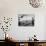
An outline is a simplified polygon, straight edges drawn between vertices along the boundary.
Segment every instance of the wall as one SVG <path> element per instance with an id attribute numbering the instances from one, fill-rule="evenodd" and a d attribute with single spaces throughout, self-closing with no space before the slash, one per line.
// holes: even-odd
<path id="1" fill-rule="evenodd" d="M 46 15 L 46 14 L 45 14 L 46 10 L 44 7 L 46 6 L 39 8 L 33 8 L 29 5 L 29 1 L 27 0 L 0 0 L 0 16 L 3 16 L 1 17 L 5 16 L 8 17 L 6 16 L 11 17 L 13 17 L 13 20 L 12 25 L 10 31 L 7 31 L 11 34 L 12 34 L 13 37 L 16 37 L 17 40 L 26 40 L 30 37 L 31 37 L 35 34 L 36 34 L 38 39 L 40 40 L 44 40 L 45 38 L 44 34 L 45 35 L 44 33 L 46 32 L 44 32 L 45 30 L 44 26 L 45 28 L 45 23 L 44 19 L 45 21 L 45 16 L 43 16 Z M 18 24 L 18 14 L 35 14 L 35 26 L 33 27 L 19 27 Z M 2 39 L 2 36 L 0 36 L 0 39 Z M 1 32 L 2 32 L 2 31 L 1 30 Z M 1 33 L 0 32 L 0 34 L 1 34 Z"/>

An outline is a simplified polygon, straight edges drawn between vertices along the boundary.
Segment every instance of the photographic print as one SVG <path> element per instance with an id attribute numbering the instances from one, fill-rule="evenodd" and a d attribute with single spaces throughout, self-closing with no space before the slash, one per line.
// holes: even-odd
<path id="1" fill-rule="evenodd" d="M 34 26 L 34 24 L 35 16 L 32 14 L 19 14 L 18 17 L 18 26 Z"/>

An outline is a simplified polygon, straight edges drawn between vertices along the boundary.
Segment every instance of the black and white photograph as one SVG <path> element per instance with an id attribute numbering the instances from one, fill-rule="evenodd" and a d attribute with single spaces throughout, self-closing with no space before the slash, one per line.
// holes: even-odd
<path id="1" fill-rule="evenodd" d="M 18 26 L 34 26 L 35 16 L 32 14 L 19 14 L 18 17 Z"/>

